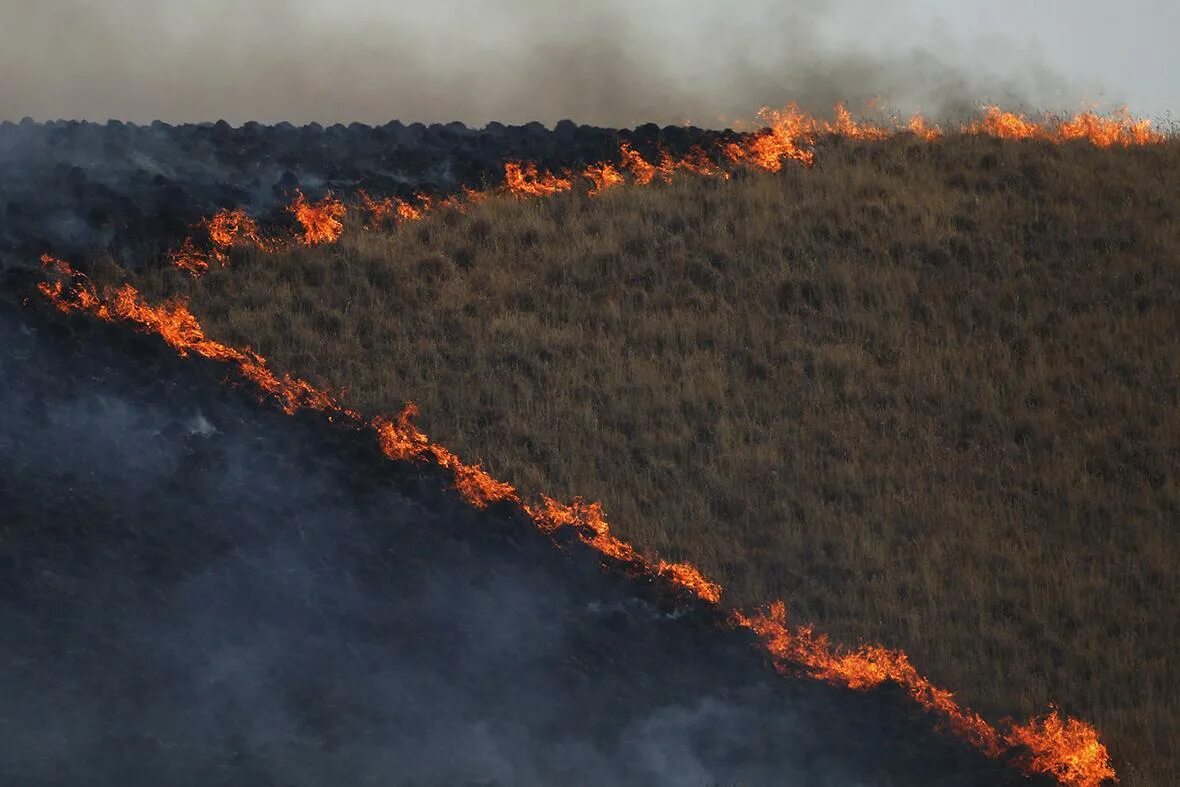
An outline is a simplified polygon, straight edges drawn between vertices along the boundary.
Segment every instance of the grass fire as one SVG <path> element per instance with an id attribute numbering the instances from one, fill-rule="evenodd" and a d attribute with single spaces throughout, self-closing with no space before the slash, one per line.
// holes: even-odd
<path id="1" fill-rule="evenodd" d="M 1178 250 L 1165 222 L 1178 160 L 1175 139 L 1126 114 L 1033 118 L 989 106 L 951 129 L 916 116 L 887 123 L 858 121 L 840 104 L 827 121 L 792 107 L 760 113 L 761 129 L 694 142 L 678 150 L 621 140 L 613 157 L 557 168 L 519 157 L 504 161 L 500 177 L 441 193 L 288 196 L 291 223 L 228 206 L 199 221 L 157 263 L 130 269 L 94 253 L 73 262 L 44 253 L 38 293 L 58 308 L 158 336 L 178 354 L 217 361 L 289 416 L 308 411 L 369 438 L 393 463 L 434 468 L 473 510 L 514 509 L 561 552 L 572 539 L 627 576 L 714 612 L 717 630 L 748 631 L 777 673 L 862 693 L 895 685 L 936 730 L 1016 774 L 1087 787 L 1120 780 L 1152 784 L 1173 752 L 1159 735 L 1175 711 L 1166 689 L 1153 705 L 1119 699 L 1175 678 L 1157 668 L 1180 633 L 1168 627 L 1168 515 L 1176 487 L 1166 435 L 1174 434 L 1176 305 L 1166 260 Z M 1117 645 L 1105 637 L 1114 626 L 1134 633 Z"/>

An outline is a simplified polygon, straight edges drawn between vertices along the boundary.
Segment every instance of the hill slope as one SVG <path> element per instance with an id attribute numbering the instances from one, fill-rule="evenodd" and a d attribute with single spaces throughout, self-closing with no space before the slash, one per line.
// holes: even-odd
<path id="1" fill-rule="evenodd" d="M 994 715 L 1034 713 L 1050 701 L 1099 725 L 1128 785 L 1176 782 L 1180 625 L 1175 607 L 1180 546 L 1180 260 L 1180 148 L 1175 143 L 1127 150 L 954 136 L 941 142 L 828 143 L 816 168 L 719 181 L 682 179 L 667 187 L 529 202 L 501 199 L 382 234 L 350 231 L 338 246 L 266 256 L 243 252 L 196 283 L 172 270 L 149 271 L 137 282 L 160 295 L 184 290 L 213 336 L 254 346 L 276 364 L 324 385 L 347 388 L 349 403 L 367 412 L 394 412 L 409 398 L 421 404 L 424 430 L 525 491 L 599 498 L 621 536 L 672 559 L 690 559 L 724 582 L 730 599 L 746 603 L 786 597 L 793 616 L 850 643 L 866 640 L 902 647 L 935 682 L 956 688 L 964 701 Z"/>

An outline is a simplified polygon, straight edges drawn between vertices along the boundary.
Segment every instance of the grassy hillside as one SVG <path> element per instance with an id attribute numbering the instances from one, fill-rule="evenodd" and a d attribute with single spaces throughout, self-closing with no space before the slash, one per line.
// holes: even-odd
<path id="1" fill-rule="evenodd" d="M 615 190 L 597 198 L 569 195 L 541 201 L 498 200 L 381 234 L 351 228 L 339 245 L 268 256 L 237 251 L 230 266 L 195 282 L 173 270 L 151 271 L 138 283 L 156 296 L 183 290 L 214 337 L 254 346 L 280 367 L 348 392 L 347 401 L 367 412 L 392 412 L 413 399 L 427 433 L 529 493 L 598 498 L 623 537 L 669 558 L 693 560 L 726 585 L 728 600 L 745 605 L 785 597 L 796 622 L 812 622 L 841 642 L 875 641 L 906 649 L 922 671 L 991 717 L 1039 713 L 1049 701 L 1100 726 L 1126 785 L 1180 783 L 1180 582 L 1180 144 L 1112 150 L 960 137 L 938 142 L 828 143 L 815 169 Z"/>

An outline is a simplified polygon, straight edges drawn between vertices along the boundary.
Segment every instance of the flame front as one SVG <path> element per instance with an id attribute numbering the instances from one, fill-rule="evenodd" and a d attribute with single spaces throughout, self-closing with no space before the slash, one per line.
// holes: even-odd
<path id="1" fill-rule="evenodd" d="M 764 108 L 757 114 L 766 127 L 741 143 L 730 143 L 725 147 L 724 152 L 729 161 L 735 164 L 743 164 L 769 172 L 781 171 L 785 160 L 794 160 L 810 167 L 814 162 L 815 156 L 810 146 L 819 124 L 816 118 L 800 110 L 797 104 L 793 102 L 781 111 Z"/>
<path id="2" fill-rule="evenodd" d="M 100 290 L 63 260 L 46 255 L 41 262 L 49 277 L 37 286 L 61 312 L 85 312 L 108 322 L 125 322 L 159 335 L 182 356 L 191 353 L 230 364 L 291 415 L 305 408 L 374 432 L 383 453 L 392 460 L 429 463 L 449 470 L 459 496 L 478 509 L 503 502 L 519 505 L 541 531 L 551 536 L 570 528 L 582 543 L 644 575 L 658 578 L 704 604 L 718 605 L 723 588 L 705 578 L 695 566 L 652 559 L 611 533 L 600 504 L 577 499 L 567 505 L 544 496 L 538 503 L 524 503 L 514 486 L 496 479 L 478 465 L 465 464 L 456 454 L 434 442 L 412 423 L 418 409 L 411 403 L 396 417 L 377 417 L 366 423 L 360 414 L 341 405 L 339 399 L 300 378 L 274 374 L 263 357 L 248 348 L 240 349 L 209 339 L 197 319 L 179 298 L 152 307 L 130 284 Z M 732 624 L 752 630 L 764 645 L 776 669 L 788 674 L 803 670 L 820 679 L 862 691 L 890 682 L 902 686 L 919 705 L 945 722 L 950 731 L 991 757 L 1007 757 L 1028 773 L 1047 774 L 1072 787 L 1095 787 L 1116 777 L 1106 749 L 1092 726 L 1072 718 L 1062 719 L 1055 710 L 1044 718 L 1010 725 L 1003 733 L 973 712 L 958 705 L 949 691 L 935 686 L 917 672 L 903 652 L 868 644 L 846 652 L 809 627 L 789 628 L 785 604 L 776 601 L 765 613 L 749 615 L 733 611 Z"/>
<path id="3" fill-rule="evenodd" d="M 592 188 L 587 193 L 591 196 L 597 196 L 609 189 L 625 183 L 625 179 L 621 172 L 612 164 L 606 162 L 587 166 L 583 172 L 584 176 L 592 182 Z"/>
<path id="4" fill-rule="evenodd" d="M 762 640 L 778 669 L 791 673 L 800 666 L 823 680 L 863 691 L 890 681 L 903 687 L 920 706 L 944 720 L 951 731 L 993 758 L 1012 752 L 1013 761 L 1028 772 L 1051 775 L 1063 784 L 1075 787 L 1097 787 L 1107 780 L 1118 781 L 1106 748 L 1100 741 L 1097 730 L 1086 722 L 1072 718 L 1062 719 L 1055 709 L 1046 717 L 1023 723 L 1009 722 L 1007 732 L 1000 732 L 977 714 L 958 705 L 951 692 L 935 686 L 915 669 L 904 652 L 867 644 L 849 652 L 832 645 L 825 635 L 816 634 L 810 625 L 793 630 L 787 624 L 786 604 L 776 601 L 765 613 L 748 617 L 739 612 L 734 613 L 738 623 L 753 630 Z M 1019 754 L 1020 749 L 1028 750 L 1028 755 Z"/>
<path id="5" fill-rule="evenodd" d="M 1024 723 L 1014 723 L 1007 739 L 1013 746 L 1023 746 L 1031 753 L 1024 764 L 1028 770 L 1050 774 L 1066 785 L 1097 785 L 1106 780 L 1117 780 L 1116 773 L 1110 764 L 1106 748 L 1099 740 L 1097 732 L 1090 724 L 1071 718 L 1063 718 L 1055 708 L 1047 716 Z"/>
<path id="6" fill-rule="evenodd" d="M 277 251 L 277 242 L 262 235 L 255 219 L 249 216 L 243 207 L 232 209 L 222 209 L 198 225 L 207 232 L 211 249 L 207 253 L 197 248 L 191 237 L 185 239 L 180 249 L 171 252 L 170 259 L 172 264 L 197 278 L 207 272 L 212 261 L 224 266 L 228 263 L 228 250 L 234 246 L 246 246 L 266 252 Z"/>
<path id="7" fill-rule="evenodd" d="M 901 133 L 910 133 L 927 143 L 944 137 L 944 132 L 917 113 L 904 122 L 895 118 L 889 126 L 856 120 L 843 103 L 835 105 L 832 120 L 820 120 L 792 103 L 780 111 L 764 108 L 757 114 L 764 127 L 737 140 L 720 144 L 711 150 L 698 146 L 677 157 L 661 148 L 655 163 L 646 159 L 626 141 L 620 142 L 617 160 L 587 164 L 579 173 L 590 185 L 586 193 L 595 197 L 628 181 L 639 187 L 670 182 L 677 173 L 728 179 L 734 166 L 777 173 L 791 160 L 809 167 L 816 161 L 815 145 L 823 135 L 860 140 L 882 140 Z M 1100 147 L 1156 144 L 1167 137 L 1153 130 L 1149 121 L 1134 119 L 1125 109 L 1105 117 L 1088 111 L 1068 118 L 1049 118 L 1039 121 L 992 106 L 982 108 L 982 117 L 959 126 L 960 133 L 1016 140 L 1039 139 L 1060 143 L 1083 140 Z M 451 209 L 462 211 L 498 192 L 523 197 L 547 197 L 574 190 L 574 176 L 543 171 L 536 162 L 506 162 L 501 187 L 481 189 L 464 188 L 461 194 L 439 199 L 419 192 L 410 201 L 395 197 L 373 198 L 364 189 L 356 192 L 359 207 L 367 216 L 366 227 L 373 229 L 420 220 L 437 211 Z M 200 224 L 208 233 L 210 250 L 205 252 L 189 237 L 169 255 L 170 263 L 198 278 L 215 263 L 224 266 L 228 261 L 227 250 L 233 246 L 246 246 L 266 252 L 277 252 L 287 245 L 280 239 L 263 237 L 256 221 L 241 208 L 221 211 Z M 307 245 L 335 243 L 342 234 L 347 207 L 330 194 L 317 203 L 310 203 L 300 191 L 287 209 L 296 216 L 302 231 L 294 241 Z"/>
<path id="8" fill-rule="evenodd" d="M 1017 113 L 1002 110 L 995 106 L 985 107 L 983 118 L 963 126 L 963 133 L 988 135 L 1003 139 L 1040 139 L 1060 144 L 1073 141 L 1086 141 L 1098 147 L 1124 147 L 1162 143 L 1165 139 L 1165 135 L 1152 129 L 1150 120 L 1133 118 L 1125 108 L 1105 117 L 1088 110 L 1070 118 L 1053 118 L 1043 121 L 1035 121 Z"/>
<path id="9" fill-rule="evenodd" d="M 548 172 L 540 172 L 537 164 L 532 162 L 507 162 L 504 166 L 504 188 L 508 193 L 518 196 L 546 197 L 570 190 L 574 187 L 571 179 L 565 177 L 561 177 Z"/>
<path id="10" fill-rule="evenodd" d="M 303 244 L 308 246 L 335 243 L 343 232 L 343 219 L 346 213 L 346 209 L 343 203 L 335 198 L 330 192 L 320 201 L 313 203 L 308 201 L 301 191 L 297 191 L 295 200 L 288 209 L 296 218 L 303 230 L 301 239 Z"/>

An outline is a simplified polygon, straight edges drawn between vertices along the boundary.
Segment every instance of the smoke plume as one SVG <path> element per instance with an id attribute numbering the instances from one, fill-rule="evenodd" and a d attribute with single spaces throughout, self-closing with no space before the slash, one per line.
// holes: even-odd
<path id="1" fill-rule="evenodd" d="M 966 68 L 951 65 L 947 56 L 963 45 L 950 34 L 911 19 L 906 2 L 872 3 L 865 0 L 742 3 L 701 6 L 670 0 L 636 4 L 617 0 L 534 2 L 530 0 L 448 0 L 427 4 L 266 0 L 189 3 L 124 0 L 29 3 L 7 0 L 0 29 L 0 120 L 71 118 L 182 122 L 211 120 L 281 122 L 463 121 L 469 123 L 573 120 L 610 126 L 691 121 L 705 127 L 750 117 L 759 106 L 797 100 L 808 110 L 825 111 L 840 99 L 857 106 L 877 95 L 891 107 L 939 114 L 981 100 L 1047 107 L 1074 103 L 1064 81 L 1002 41 L 989 42 L 989 62 Z M 882 31 L 897 31 L 907 43 L 898 47 L 882 40 Z"/>

